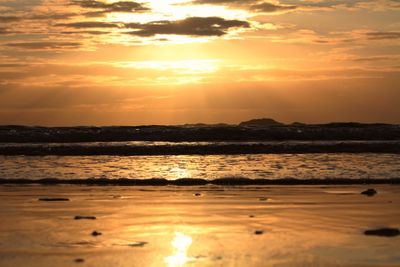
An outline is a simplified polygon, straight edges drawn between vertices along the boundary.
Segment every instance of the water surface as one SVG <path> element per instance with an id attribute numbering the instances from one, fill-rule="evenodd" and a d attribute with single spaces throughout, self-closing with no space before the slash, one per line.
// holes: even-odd
<path id="1" fill-rule="evenodd" d="M 0 156 L 0 178 L 16 179 L 14 178 L 35 179 L 49 178 L 66 179 L 106 178 L 110 179 L 127 178 L 141 179 L 162 178 L 171 180 L 182 178 L 194 178 L 211 179 L 231 177 L 241 177 L 253 179 L 280 179 L 284 178 L 307 179 L 319 179 L 336 178 L 359 179 L 372 178 L 379 179 L 400 178 L 400 154 L 375 154 L 371 153 L 359 154 L 322 154 L 318 154 L 277 154 L 217 155 L 139 156 Z"/>

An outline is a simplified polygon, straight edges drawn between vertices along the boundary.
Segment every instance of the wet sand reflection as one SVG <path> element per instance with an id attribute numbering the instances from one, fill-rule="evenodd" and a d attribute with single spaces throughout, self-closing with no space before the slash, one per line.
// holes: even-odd
<path id="1" fill-rule="evenodd" d="M 192 239 L 191 237 L 180 232 L 175 232 L 175 236 L 171 242 L 171 247 L 173 248 L 174 254 L 171 255 L 164 258 L 165 263 L 169 267 L 180 267 L 185 266 L 185 264 L 189 262 L 194 260 L 195 259 L 189 257 L 188 255 L 188 251 L 192 243 Z"/>

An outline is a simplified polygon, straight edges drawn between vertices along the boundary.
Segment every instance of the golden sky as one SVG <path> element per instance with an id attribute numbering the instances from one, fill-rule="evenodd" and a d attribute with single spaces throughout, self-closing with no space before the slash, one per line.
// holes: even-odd
<path id="1" fill-rule="evenodd" d="M 284 122 L 298 121 L 312 123 L 335 121 L 351 121 L 400 123 L 400 0 L 264 0 L 145 0 L 141 1 L 91 0 L 0 0 L 0 124 L 59 125 L 107 125 L 213 123 L 222 122 L 235 123 L 257 117 L 271 117 Z"/>

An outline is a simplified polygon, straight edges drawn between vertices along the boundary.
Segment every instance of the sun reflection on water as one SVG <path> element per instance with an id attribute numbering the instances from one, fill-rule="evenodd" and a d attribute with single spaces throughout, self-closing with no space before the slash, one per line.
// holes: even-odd
<path id="1" fill-rule="evenodd" d="M 188 254 L 188 250 L 192 243 L 192 239 L 191 237 L 180 232 L 175 232 L 175 234 L 174 238 L 171 242 L 171 246 L 172 246 L 174 252 L 175 253 L 171 255 L 164 258 L 164 260 L 167 266 L 172 267 L 180 267 L 185 266 L 185 264 L 193 260 L 192 258 L 188 257 L 187 252 Z"/>

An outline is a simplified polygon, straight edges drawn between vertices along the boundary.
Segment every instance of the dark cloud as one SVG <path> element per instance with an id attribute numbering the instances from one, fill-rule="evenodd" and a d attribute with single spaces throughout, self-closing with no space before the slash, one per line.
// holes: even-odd
<path id="1" fill-rule="evenodd" d="M 360 57 L 352 59 L 352 61 L 359 62 L 369 62 L 384 61 L 393 60 L 393 57 L 385 56 L 374 56 L 370 57 Z"/>
<path id="2" fill-rule="evenodd" d="M 307 9 L 307 8 L 316 9 L 329 9 L 339 7 L 353 8 L 360 4 L 361 3 L 368 3 L 375 2 L 375 0 L 351 0 L 353 1 L 345 0 L 325 0 L 321 1 L 307 0 L 283 0 L 279 3 L 286 5 L 292 5 Z"/>
<path id="3" fill-rule="evenodd" d="M 2 27 L 0 27 L 0 35 L 11 35 L 20 33 L 21 32 L 11 30 L 10 28 Z"/>
<path id="4" fill-rule="evenodd" d="M 293 10 L 297 8 L 297 6 L 291 5 L 279 5 L 266 2 L 258 4 L 252 5 L 251 4 L 251 9 L 256 11 L 258 12 L 273 13 L 273 12 L 288 11 Z"/>
<path id="5" fill-rule="evenodd" d="M 256 0 L 195 0 L 191 3 L 198 4 L 203 4 L 222 5 L 234 7 L 238 7 L 247 9 L 255 11 L 255 12 L 268 13 L 287 11 L 290 11 L 295 9 L 298 7 L 295 5 L 284 5 Z"/>
<path id="6" fill-rule="evenodd" d="M 400 39 L 400 32 L 368 32 L 367 34 L 366 32 L 367 39 L 372 40 L 385 40 Z"/>
<path id="7" fill-rule="evenodd" d="M 77 48 L 81 46 L 81 44 L 77 42 L 57 42 L 47 41 L 44 41 L 40 42 L 27 42 L 9 43 L 5 44 L 6 46 L 24 49 L 35 50 L 49 50 L 56 49 L 54 50 L 61 49 L 66 49 Z"/>
<path id="8" fill-rule="evenodd" d="M 234 20 L 228 20 L 218 17 L 191 17 L 177 21 L 156 21 L 143 24 L 137 23 L 129 23 L 124 26 L 135 30 L 128 33 L 139 36 L 153 36 L 159 34 L 173 34 L 178 35 L 201 36 L 221 36 L 227 33 L 230 28 L 249 28 L 250 24 L 246 21 Z"/>
<path id="9" fill-rule="evenodd" d="M 26 66 L 25 64 L 9 63 L 0 63 L 0 68 L 11 68 L 18 67 L 22 67 Z"/>
<path id="10" fill-rule="evenodd" d="M 68 19 L 77 15 L 78 14 L 72 13 L 45 13 L 43 14 L 36 14 L 29 16 L 26 17 L 26 19 L 31 20 L 59 20 Z"/>
<path id="11" fill-rule="evenodd" d="M 21 22 L 19 21 L 30 20 L 59 20 L 71 18 L 72 17 L 77 15 L 73 13 L 45 13 L 39 14 L 41 13 L 37 14 L 28 15 L 20 16 L 0 16 L 0 22 L 4 23 Z"/>
<path id="12" fill-rule="evenodd" d="M 0 16 L 0 22 L 5 23 L 13 22 L 21 20 L 21 18 L 16 16 Z"/>
<path id="13" fill-rule="evenodd" d="M 9 33 L 7 29 L 5 28 L 0 27 L 0 35 L 4 35 Z"/>
<path id="14" fill-rule="evenodd" d="M 353 8 L 362 3 L 368 3 L 375 2 L 372 0 L 354 0 L 350 1 L 346 0 L 324 0 L 320 1 L 308 0 L 282 0 L 278 2 L 274 2 L 258 0 L 194 0 L 190 3 L 198 4 L 202 4 L 223 5 L 232 7 L 236 7 L 248 9 L 257 12 L 268 13 L 289 11 L 298 10 L 305 10 L 328 9 L 336 8 L 338 7 Z M 391 0 L 397 2 L 397 0 Z"/>
<path id="15" fill-rule="evenodd" d="M 138 12 L 149 11 L 150 9 L 143 5 L 139 3 L 130 1 L 122 1 L 111 3 L 105 3 L 100 1 L 92 0 L 75 0 L 71 2 L 83 8 L 92 9 L 97 9 L 97 11 L 89 12 L 85 14 L 89 16 L 93 16 L 102 15 L 106 13 L 119 12 L 129 13 L 134 12 Z"/>
<path id="16" fill-rule="evenodd" d="M 92 30 L 89 30 L 85 31 L 62 31 L 61 34 L 70 35 L 74 35 L 72 34 L 79 35 L 85 34 L 88 35 L 101 35 L 108 34 L 111 32 L 103 31 Z"/>
<path id="17" fill-rule="evenodd" d="M 82 28 L 118 28 L 119 26 L 118 24 L 114 23 L 105 22 L 95 21 L 83 21 L 85 22 L 66 23 L 60 24 L 56 24 L 56 26 L 61 26 L 65 27 L 81 29 Z"/>
<path id="18" fill-rule="evenodd" d="M 251 3 L 258 2 L 255 0 L 196 0 L 191 3 L 200 4 L 214 4 L 219 5 L 217 4 L 229 5 L 238 4 Z"/>
<path id="19" fill-rule="evenodd" d="M 42 0 L 3 0 L 1 1 L 0 2 L 0 6 L 4 7 L 8 9 L 11 9 L 15 11 L 26 11 L 30 10 L 34 7 L 39 5 L 44 1 Z"/>

